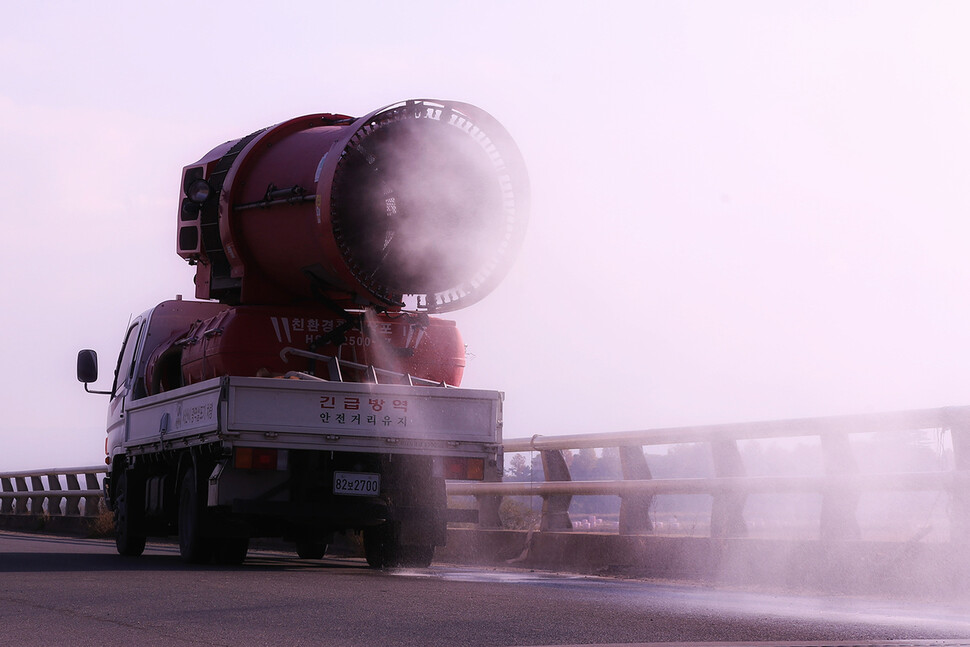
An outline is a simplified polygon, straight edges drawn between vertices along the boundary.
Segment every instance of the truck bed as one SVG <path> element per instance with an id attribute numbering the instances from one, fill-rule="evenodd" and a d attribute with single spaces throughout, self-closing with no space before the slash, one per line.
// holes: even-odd
<path id="1" fill-rule="evenodd" d="M 125 426 L 125 450 L 130 454 L 144 454 L 213 442 L 244 446 L 410 454 L 433 452 L 445 456 L 477 456 L 495 450 L 501 439 L 503 393 L 495 391 L 453 388 L 228 376 L 216 378 L 138 400 L 129 406 Z"/>

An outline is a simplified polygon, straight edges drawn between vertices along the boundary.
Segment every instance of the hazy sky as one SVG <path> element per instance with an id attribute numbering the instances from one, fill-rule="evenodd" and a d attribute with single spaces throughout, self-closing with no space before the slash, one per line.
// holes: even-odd
<path id="1" fill-rule="evenodd" d="M 506 391 L 506 437 L 513 437 L 970 404 L 970 73 L 970 4 L 922 2 L 485 2 L 235 2 L 200 3 L 60 2 L 8 3 L 0 29 L 0 193 L 3 197 L 0 245 L 0 403 L 0 470 L 96 464 L 102 461 L 106 397 L 86 394 L 75 378 L 75 352 L 85 346 L 100 352 L 105 387 L 129 317 L 177 294 L 193 295 L 192 270 L 175 254 L 175 221 L 181 168 L 222 142 L 298 115 L 323 111 L 359 115 L 405 98 L 448 98 L 477 104 L 498 118 L 515 137 L 530 168 L 534 211 L 523 251 L 511 275 L 494 294 L 456 316 L 471 354 L 464 385 Z"/>

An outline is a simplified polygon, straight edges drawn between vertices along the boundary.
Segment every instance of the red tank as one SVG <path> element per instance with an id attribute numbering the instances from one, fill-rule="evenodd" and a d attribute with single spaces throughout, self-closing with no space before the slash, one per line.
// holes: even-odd
<path id="1" fill-rule="evenodd" d="M 352 368 L 348 362 L 455 386 L 460 384 L 465 363 L 464 342 L 454 322 L 420 314 L 404 313 L 379 315 L 369 311 L 350 313 L 348 318 L 324 313 L 317 307 L 228 306 L 213 317 L 198 321 L 163 345 L 148 362 L 146 384 L 150 394 L 224 375 L 278 377 L 296 371 L 330 378 L 328 364 L 292 351 L 306 351 L 345 360 L 340 372 L 345 381 L 367 381 L 370 377 L 365 370 Z M 382 376 L 381 383 L 396 381 Z"/>

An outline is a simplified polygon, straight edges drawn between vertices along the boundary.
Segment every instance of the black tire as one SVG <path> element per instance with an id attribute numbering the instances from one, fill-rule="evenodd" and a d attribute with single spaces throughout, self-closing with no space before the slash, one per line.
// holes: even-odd
<path id="1" fill-rule="evenodd" d="M 213 546 L 211 539 L 205 536 L 203 532 L 204 518 L 203 502 L 199 494 L 199 489 L 194 468 L 189 468 L 182 481 L 179 503 L 178 530 L 180 553 L 183 560 L 189 563 L 206 563 L 212 558 Z"/>
<path id="2" fill-rule="evenodd" d="M 144 551 L 146 543 L 146 537 L 139 528 L 138 520 L 142 515 L 138 514 L 138 510 L 132 508 L 132 501 L 142 501 L 143 497 L 138 496 L 139 487 L 132 489 L 129 485 L 129 478 L 126 470 L 122 470 L 115 486 L 114 507 L 115 536 L 117 552 L 122 555 L 136 557 L 141 555 Z"/>
<path id="3" fill-rule="evenodd" d="M 388 531 L 383 525 L 378 527 L 366 528 L 363 532 L 363 542 L 365 557 L 368 564 L 371 568 L 379 569 L 388 566 L 389 558 L 387 546 L 387 539 Z"/>
<path id="4" fill-rule="evenodd" d="M 239 565 L 244 561 L 248 552 L 249 544 L 249 537 L 224 537 L 213 541 L 214 548 L 213 549 L 215 562 L 224 565 Z"/>
<path id="5" fill-rule="evenodd" d="M 407 568 L 427 568 L 432 564 L 435 546 L 403 546 L 399 548 L 399 566 Z"/>
<path id="6" fill-rule="evenodd" d="M 314 541 L 309 539 L 304 540 L 298 540 L 296 543 L 296 551 L 298 556 L 302 559 L 319 559 L 323 558 L 326 552 L 327 546 L 325 542 Z"/>
<path id="7" fill-rule="evenodd" d="M 377 569 L 392 568 L 427 568 L 432 562 L 434 550 L 434 546 L 401 545 L 392 527 L 386 524 L 377 527 L 365 529 L 364 534 L 364 543 L 365 557 L 369 566 Z"/>
<path id="8" fill-rule="evenodd" d="M 378 569 L 388 567 L 391 557 L 388 545 L 388 538 L 389 532 L 383 525 L 378 527 L 366 528 L 363 533 L 363 542 L 366 561 L 371 568 Z"/>

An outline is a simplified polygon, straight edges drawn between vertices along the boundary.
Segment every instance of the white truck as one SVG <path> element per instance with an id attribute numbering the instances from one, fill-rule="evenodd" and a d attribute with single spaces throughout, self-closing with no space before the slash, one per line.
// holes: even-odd
<path id="1" fill-rule="evenodd" d="M 195 267 L 196 300 L 167 300 L 134 319 L 127 330 L 111 387 L 107 422 L 105 499 L 115 515 L 117 549 L 124 555 L 141 555 L 147 536 L 178 535 L 181 554 L 186 561 L 238 563 L 245 559 L 250 538 L 272 535 L 293 541 L 301 558 L 320 558 L 337 532 L 361 533 L 367 561 L 373 566 L 428 566 L 450 520 L 473 521 L 478 511 L 448 510 L 444 480 L 501 478 L 502 393 L 458 388 L 465 365 L 465 345 L 453 322 L 433 316 L 475 302 L 489 292 L 505 274 L 521 241 L 528 201 L 528 183 L 521 157 L 505 130 L 486 113 L 467 104 L 416 99 L 389 106 L 358 119 L 329 113 L 300 117 L 223 144 L 183 170 L 178 217 L 177 253 Z M 78 377 L 88 388 L 98 377 L 96 352 L 84 349 L 78 355 Z"/>
<path id="2" fill-rule="evenodd" d="M 117 550 L 124 555 L 140 555 L 148 536 L 178 534 L 181 554 L 189 562 L 240 563 L 245 557 L 250 537 L 279 536 L 294 541 L 300 558 L 321 558 L 335 532 L 362 531 L 366 557 L 371 566 L 428 566 L 435 546 L 444 544 L 446 521 L 474 521 L 468 510 L 447 510 L 445 478 L 481 479 L 501 466 L 502 393 L 418 384 L 378 383 L 398 377 L 372 368 L 373 383 L 332 381 L 297 371 L 282 377 L 220 376 L 148 396 L 142 376 L 158 346 L 220 305 L 177 300 L 162 303 L 135 319 L 128 330 L 116 368 L 109 407 L 106 449 L 111 470 L 105 481 L 106 503 L 116 512 Z M 97 380 L 94 351 L 79 354 L 79 379 L 87 383 Z M 320 365 L 356 369 L 355 363 L 318 355 Z"/>

